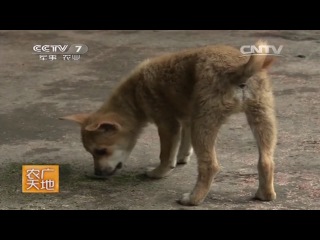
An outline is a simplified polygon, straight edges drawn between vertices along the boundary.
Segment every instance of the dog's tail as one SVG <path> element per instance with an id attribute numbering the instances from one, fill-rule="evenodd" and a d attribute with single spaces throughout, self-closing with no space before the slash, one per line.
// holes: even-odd
<path id="1" fill-rule="evenodd" d="M 239 85 L 243 84 L 252 76 L 264 69 L 268 68 L 274 60 L 274 57 L 267 55 L 267 53 L 263 47 L 261 46 L 268 45 L 266 41 L 259 40 L 255 45 L 258 49 L 262 49 L 263 50 L 262 54 L 256 55 L 257 54 L 252 54 L 249 59 L 247 63 L 241 66 L 234 73 L 231 79 L 232 82 Z"/>

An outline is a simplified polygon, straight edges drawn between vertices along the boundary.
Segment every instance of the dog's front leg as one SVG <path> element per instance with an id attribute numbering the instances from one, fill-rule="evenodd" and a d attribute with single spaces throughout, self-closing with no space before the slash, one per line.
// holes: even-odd
<path id="1" fill-rule="evenodd" d="M 181 138 L 180 145 L 177 157 L 177 164 L 184 164 L 188 163 L 193 152 L 191 140 L 191 127 L 189 122 L 183 122 L 181 132 Z"/>
<path id="2" fill-rule="evenodd" d="M 178 147 L 180 140 L 180 126 L 179 122 L 175 121 L 167 122 L 158 125 L 158 131 L 160 139 L 160 145 L 161 149 L 160 158 L 160 165 L 154 169 L 147 172 L 147 176 L 154 178 L 161 178 L 166 176 L 175 168 L 177 160 L 176 161 Z"/>

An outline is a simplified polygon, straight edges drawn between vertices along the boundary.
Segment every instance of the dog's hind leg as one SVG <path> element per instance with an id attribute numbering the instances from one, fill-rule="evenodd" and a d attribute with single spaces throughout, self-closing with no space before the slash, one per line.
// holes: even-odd
<path id="1" fill-rule="evenodd" d="M 190 122 L 183 122 L 182 125 L 181 136 L 181 140 L 179 149 L 177 157 L 177 164 L 184 164 L 188 163 L 193 152 L 191 140 L 191 129 Z"/>
<path id="2" fill-rule="evenodd" d="M 160 145 L 161 149 L 160 158 L 160 165 L 154 169 L 147 172 L 147 176 L 154 178 L 161 178 L 166 176 L 175 168 L 177 161 L 177 156 L 178 148 L 180 140 L 180 134 L 181 130 L 180 125 L 178 121 L 173 119 L 170 121 L 166 120 L 161 123 L 157 124 L 158 126 L 158 131 L 160 139 Z"/>
<path id="3" fill-rule="evenodd" d="M 257 143 L 259 151 L 258 171 L 259 175 L 259 186 L 255 198 L 265 201 L 270 201 L 276 199 L 276 194 L 274 190 L 274 165 L 273 156 L 275 148 L 277 136 L 276 120 L 272 102 L 273 102 L 273 98 L 271 94 L 265 95 L 258 101 L 248 101 L 245 113 L 246 112 L 247 119 Z"/>
<path id="4" fill-rule="evenodd" d="M 218 173 L 219 169 L 219 164 L 216 156 L 215 147 L 215 143 L 219 128 L 220 128 L 229 114 L 226 114 L 226 112 L 222 111 L 218 108 L 208 106 L 208 109 L 202 108 L 203 114 L 199 116 L 193 117 L 193 122 L 191 128 L 191 136 L 193 148 L 198 160 L 198 176 L 196 184 L 192 192 L 184 194 L 179 201 L 180 204 L 185 205 L 198 205 L 204 200 L 210 189 L 214 176 Z"/>

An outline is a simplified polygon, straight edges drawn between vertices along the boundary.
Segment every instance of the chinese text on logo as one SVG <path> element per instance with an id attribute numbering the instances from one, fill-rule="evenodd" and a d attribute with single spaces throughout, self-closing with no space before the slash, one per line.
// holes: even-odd
<path id="1" fill-rule="evenodd" d="M 59 165 L 22 165 L 22 192 L 27 193 L 55 193 L 59 192 Z"/>

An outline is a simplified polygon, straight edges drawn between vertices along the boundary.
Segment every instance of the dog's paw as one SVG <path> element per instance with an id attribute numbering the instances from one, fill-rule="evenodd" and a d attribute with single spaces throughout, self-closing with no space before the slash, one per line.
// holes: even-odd
<path id="1" fill-rule="evenodd" d="M 190 193 L 186 193 L 182 195 L 182 196 L 177 202 L 182 205 L 187 206 L 195 206 L 200 204 L 201 203 L 196 203 L 196 202 L 192 200 L 191 195 Z"/>
<path id="2" fill-rule="evenodd" d="M 269 192 L 271 191 L 266 192 L 268 191 L 263 191 L 259 189 L 258 190 L 256 193 L 254 198 L 261 201 L 271 201 L 276 199 L 276 193 L 273 191 Z"/>
<path id="3" fill-rule="evenodd" d="M 158 168 L 148 168 L 146 172 L 146 175 L 151 178 L 156 179 L 158 179 L 168 176 L 173 169 L 171 167 L 170 169 L 157 167 Z"/>
<path id="4" fill-rule="evenodd" d="M 182 157 L 178 157 L 177 160 L 177 164 L 187 164 L 189 162 L 190 158 L 190 156 L 186 156 Z"/>
<path id="5" fill-rule="evenodd" d="M 192 148 L 189 152 L 190 153 L 182 154 L 178 154 L 177 159 L 177 164 L 187 164 L 190 160 L 191 156 L 193 152 Z"/>

